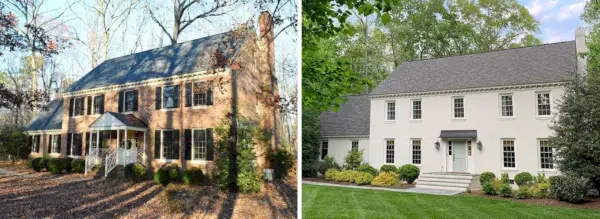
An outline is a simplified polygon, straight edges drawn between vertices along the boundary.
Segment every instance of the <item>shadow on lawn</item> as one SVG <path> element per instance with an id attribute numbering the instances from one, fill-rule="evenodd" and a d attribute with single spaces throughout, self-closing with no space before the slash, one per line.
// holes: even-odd
<path id="1" fill-rule="evenodd" d="M 29 217 L 43 218 L 47 217 L 68 218 L 81 218 L 90 216 L 102 218 L 111 217 L 124 214 L 137 207 L 141 206 L 163 190 L 151 181 L 134 184 L 122 179 L 97 180 L 93 179 L 85 179 L 68 182 L 64 182 L 65 174 L 54 177 L 48 177 L 42 181 L 40 177 L 15 179 L 0 183 L 0 191 L 7 189 L 2 187 L 6 187 L 14 192 L 0 194 L 0 218 L 16 218 Z"/>

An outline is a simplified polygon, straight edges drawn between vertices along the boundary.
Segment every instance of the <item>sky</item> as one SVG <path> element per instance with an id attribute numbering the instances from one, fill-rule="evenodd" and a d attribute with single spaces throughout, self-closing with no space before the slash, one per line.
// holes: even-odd
<path id="1" fill-rule="evenodd" d="M 525 6 L 540 24 L 540 32 L 536 35 L 545 43 L 550 43 L 574 40 L 574 33 L 576 28 L 586 26 L 581 20 L 580 17 L 584 9 L 585 3 L 590 0 L 518 0 L 518 2 Z"/>

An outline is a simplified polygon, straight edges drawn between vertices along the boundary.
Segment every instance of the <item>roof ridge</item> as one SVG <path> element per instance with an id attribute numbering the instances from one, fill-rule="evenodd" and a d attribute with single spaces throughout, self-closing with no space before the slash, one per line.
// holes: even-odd
<path id="1" fill-rule="evenodd" d="M 571 40 L 569 41 L 564 41 L 551 43 L 541 44 L 529 46 L 520 47 L 504 49 L 487 51 L 478 52 L 466 54 L 454 55 L 443 57 L 432 58 L 416 60 L 411 61 L 407 61 L 401 64 L 417 62 L 424 61 L 435 60 L 449 58 L 467 56 L 496 52 L 500 52 L 512 50 L 521 49 L 532 48 L 537 47 L 546 46 L 558 44 L 569 43 L 575 42 L 575 40 Z M 400 66 L 396 67 L 397 68 Z"/>

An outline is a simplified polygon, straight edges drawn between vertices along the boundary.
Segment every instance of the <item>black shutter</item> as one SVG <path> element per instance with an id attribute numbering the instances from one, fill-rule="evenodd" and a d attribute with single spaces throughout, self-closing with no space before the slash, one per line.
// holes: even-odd
<path id="1" fill-rule="evenodd" d="M 118 112 L 123 112 L 123 105 L 124 97 L 124 93 L 122 90 L 120 93 L 119 91 L 118 106 Z"/>
<path id="2" fill-rule="evenodd" d="M 192 83 L 186 83 L 185 86 L 185 107 L 190 107 L 192 104 Z"/>
<path id="3" fill-rule="evenodd" d="M 100 104 L 99 103 L 100 108 L 99 113 L 102 114 L 104 113 L 104 95 L 102 95 L 97 98 L 101 99 L 99 100 Z"/>
<path id="4" fill-rule="evenodd" d="M 86 135 L 85 151 L 85 155 L 89 155 L 89 148 L 91 141 L 91 134 L 90 132 L 86 132 L 85 137 Z"/>
<path id="5" fill-rule="evenodd" d="M 180 106 L 180 85 L 175 85 L 174 88 L 175 97 L 174 100 L 174 108 L 179 108 Z"/>
<path id="6" fill-rule="evenodd" d="M 62 135 L 57 135 L 54 137 L 58 137 L 57 148 L 58 146 L 58 153 L 61 153 L 62 145 L 61 146 Z"/>
<path id="7" fill-rule="evenodd" d="M 133 111 L 138 111 L 138 90 L 136 90 L 132 93 L 134 93 L 134 107 Z"/>
<path id="8" fill-rule="evenodd" d="M 36 135 L 36 144 L 37 142 L 36 147 L 35 149 L 38 154 L 40 151 L 40 146 L 41 142 L 40 138 L 41 140 L 41 135 Z M 43 149 L 43 146 L 42 147 Z"/>
<path id="9" fill-rule="evenodd" d="M 47 146 L 47 152 L 48 154 L 51 153 L 51 149 L 52 143 L 53 140 L 51 136 L 53 135 L 46 135 L 46 137 L 45 138 L 48 143 Z"/>
<path id="10" fill-rule="evenodd" d="M 213 105 L 213 81 L 210 81 L 209 83 L 209 87 L 207 93 L 207 105 Z"/>
<path id="11" fill-rule="evenodd" d="M 191 156 L 192 150 L 191 152 L 192 138 L 192 130 L 190 129 L 185 129 L 184 131 L 185 149 L 185 160 L 191 160 Z"/>
<path id="12" fill-rule="evenodd" d="M 70 98 L 69 111 L 69 116 L 71 117 L 73 116 L 74 102 L 74 98 Z"/>
<path id="13" fill-rule="evenodd" d="M 156 90 L 155 109 L 161 109 L 162 103 L 161 99 L 162 95 L 162 89 L 161 87 L 157 87 Z"/>
<path id="14" fill-rule="evenodd" d="M 154 158 L 156 159 L 160 159 L 160 147 L 161 131 L 156 129 L 154 137 L 155 141 L 154 148 Z"/>
<path id="15" fill-rule="evenodd" d="M 207 142 L 207 160 L 214 160 L 214 145 L 213 130 L 212 128 L 208 128 L 207 130 L 206 128 Z"/>
<path id="16" fill-rule="evenodd" d="M 92 106 L 92 100 L 93 96 L 88 96 L 87 99 L 87 114 L 90 115 L 92 114 L 92 110 L 91 112 Z"/>
<path id="17" fill-rule="evenodd" d="M 71 155 L 71 149 L 72 135 L 71 133 L 67 133 L 67 156 Z"/>
<path id="18" fill-rule="evenodd" d="M 172 131 L 173 135 L 173 139 L 172 137 L 174 143 L 173 146 L 174 146 L 174 150 L 178 152 L 176 157 L 172 159 L 179 159 L 180 157 L 180 146 L 179 148 L 180 143 L 179 130 L 174 130 Z"/>

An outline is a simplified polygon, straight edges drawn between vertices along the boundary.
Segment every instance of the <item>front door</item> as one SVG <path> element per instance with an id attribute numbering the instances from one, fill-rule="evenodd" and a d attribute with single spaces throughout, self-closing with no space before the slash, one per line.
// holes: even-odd
<path id="1" fill-rule="evenodd" d="M 464 140 L 454 140 L 453 143 L 453 154 L 452 152 L 453 160 L 453 172 L 467 172 L 466 145 L 466 141 Z"/>

